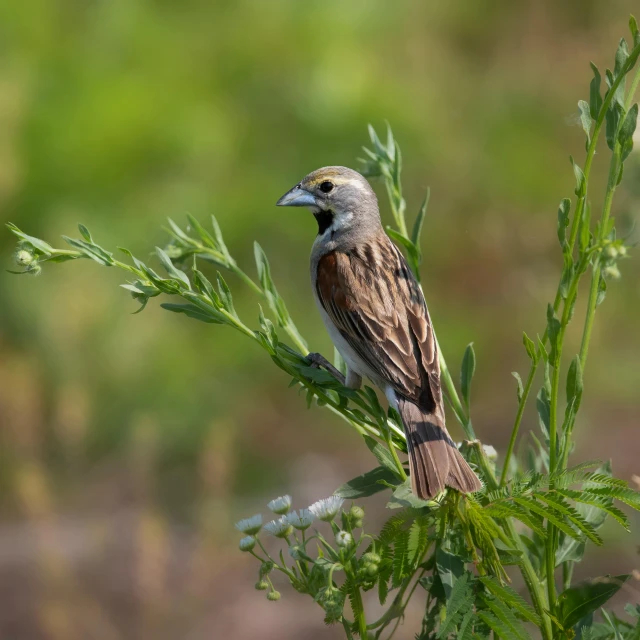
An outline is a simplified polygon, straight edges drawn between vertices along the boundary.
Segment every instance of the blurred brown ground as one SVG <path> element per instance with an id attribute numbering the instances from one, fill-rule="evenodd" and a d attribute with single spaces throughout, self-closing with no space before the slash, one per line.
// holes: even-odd
<path id="1" fill-rule="evenodd" d="M 520 334 L 541 332 L 560 266 L 555 230 L 557 202 L 574 191 L 568 153 L 583 159 L 583 136 L 576 119 L 578 98 L 588 98 L 589 60 L 608 66 L 634 3 L 622 1 L 416 3 L 259 1 L 39 0 L 23 3 L 0 1 L 0 218 L 55 243 L 82 221 L 106 248 L 124 244 L 142 257 L 166 240 L 161 228 L 167 215 L 181 222 L 188 211 L 203 221 L 214 211 L 236 259 L 252 273 L 252 242 L 257 239 L 271 258 L 273 275 L 297 323 L 314 350 L 330 353 L 330 343 L 312 306 L 306 266 L 315 226 L 308 214 L 275 210 L 275 199 L 311 169 L 328 164 L 354 165 L 369 124 L 391 123 L 404 154 L 406 196 L 413 216 L 429 184 L 433 193 L 423 240 L 425 290 L 443 349 L 454 373 L 467 343 L 474 341 L 479 363 L 473 390 L 473 417 L 477 432 L 503 454 L 515 411 L 515 387 L 509 372 L 526 367 Z M 141 316 L 122 288 L 122 275 L 87 263 L 46 266 L 39 279 L 0 274 L 0 638 L 13 640 L 266 638 L 340 638 L 340 629 L 324 627 L 319 607 L 281 583 L 282 601 L 272 604 L 254 589 L 255 563 L 237 551 L 233 521 L 262 509 L 269 498 L 290 491 L 296 506 L 306 506 L 373 463 L 359 439 L 331 414 L 305 404 L 263 354 L 231 331 L 163 313 L 153 301 Z M 611 284 L 605 304 L 598 311 L 587 371 L 575 459 L 612 458 L 619 478 L 638 474 L 640 379 L 638 365 L 639 263 L 636 258 L 622 264 L 623 280 Z M 591 549 L 576 573 L 590 577 L 638 568 L 638 516 L 632 535 L 607 527 L 605 549 Z M 629 229 L 639 210 L 640 152 L 633 152 L 615 208 L 622 229 Z M 238 306 L 249 324 L 257 324 L 257 300 L 230 277 Z M 383 502 L 370 499 L 366 514 L 373 530 L 384 515 Z M 567 340 L 568 356 L 579 347 L 581 305 Z M 413 638 L 420 613 L 412 610 L 397 637 Z M 11 268 L 12 236 L 0 232 L 4 268 Z M 593 203 L 598 207 L 605 167 L 597 166 Z M 524 428 L 538 429 L 534 409 L 530 405 Z"/>

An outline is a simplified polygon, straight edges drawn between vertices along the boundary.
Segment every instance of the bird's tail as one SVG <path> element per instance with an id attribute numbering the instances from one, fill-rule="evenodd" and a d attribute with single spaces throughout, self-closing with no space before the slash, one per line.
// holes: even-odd
<path id="1" fill-rule="evenodd" d="M 425 411 L 412 402 L 403 398 L 398 398 L 398 409 L 402 418 L 407 439 L 412 490 L 419 498 L 427 500 L 433 498 L 447 486 L 464 493 L 479 491 L 482 487 L 481 482 L 460 453 L 447 432 L 443 419 L 435 413 Z"/>

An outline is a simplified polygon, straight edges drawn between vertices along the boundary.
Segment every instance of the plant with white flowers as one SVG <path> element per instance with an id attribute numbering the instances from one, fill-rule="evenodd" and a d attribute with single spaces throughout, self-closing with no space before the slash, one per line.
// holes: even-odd
<path id="1" fill-rule="evenodd" d="M 575 585 L 572 568 L 583 558 L 587 544 L 603 545 L 601 529 L 607 518 L 629 530 L 628 519 L 619 504 L 640 510 L 640 494 L 612 475 L 610 463 L 569 464 L 583 391 L 583 379 L 596 309 L 603 301 L 610 283 L 618 278 L 629 250 L 617 232 L 611 206 L 633 143 L 638 107 L 632 100 L 640 79 L 637 69 L 625 85 L 640 56 L 640 33 L 634 18 L 630 19 L 632 43 L 620 40 L 613 67 L 602 75 L 594 64 L 588 99 L 579 101 L 580 123 L 586 136 L 586 156 L 581 166 L 571 157 L 575 198 L 560 201 L 556 230 L 563 260 L 556 294 L 547 307 L 541 334 L 534 340 L 524 334 L 523 343 L 531 365 L 526 376 L 515 373 L 517 406 L 510 441 L 504 457 L 478 441 L 471 420 L 470 390 L 477 360 L 470 344 L 461 363 L 459 394 L 445 359 L 441 358 L 441 377 L 447 402 L 468 439 L 459 448 L 483 480 L 483 491 L 463 496 L 450 489 L 428 503 L 412 495 L 403 456 L 407 446 L 397 413 L 383 409 L 373 389 L 349 390 L 328 372 L 312 367 L 306 356 L 309 351 L 275 285 L 266 255 L 256 243 L 257 281 L 242 270 L 227 249 L 215 217 L 209 231 L 191 216 L 186 230 L 169 220 L 171 242 L 156 254 L 166 274 L 162 275 L 124 249 L 125 262 L 96 243 L 87 229 L 80 224 L 80 238 L 64 238 L 70 249 L 59 249 L 8 224 L 20 241 L 14 258 L 22 273 L 39 274 L 44 264 L 88 260 L 127 272 L 130 281 L 122 285 L 144 309 L 151 298 L 171 294 L 182 301 L 163 303 L 163 308 L 204 322 L 229 326 L 254 341 L 306 396 L 307 404 L 326 407 L 359 433 L 378 463 L 374 469 L 337 487 L 335 495 L 293 512 L 291 496 L 279 496 L 267 505 L 276 518 L 264 524 L 260 514 L 237 522 L 240 550 L 255 557 L 260 563 L 255 587 L 273 601 L 281 599 L 271 577 L 281 573 L 298 592 L 309 595 L 323 608 L 326 622 L 341 624 L 347 639 L 392 637 L 413 595 L 420 592 L 425 611 L 416 640 L 495 638 L 523 640 L 535 634 L 545 639 L 636 640 L 640 637 L 640 605 L 627 605 L 625 618 L 601 609 L 624 584 L 637 603 L 638 591 L 629 586 L 629 575 L 606 576 Z M 386 231 L 404 250 L 417 279 L 421 257 L 420 238 L 428 201 L 427 196 L 409 232 L 402 189 L 400 150 L 389 129 L 385 144 L 371 127 L 372 149 L 365 149 L 365 173 L 382 178 L 388 194 L 394 224 Z M 272 319 L 260 308 L 256 330 L 244 322 L 235 309 L 230 287 L 218 272 L 215 286 L 198 267 L 203 260 L 227 271 L 258 295 Z M 344 501 L 359 500 L 383 491 L 388 492 L 388 508 L 395 511 L 378 533 L 364 533 L 364 508 Z M 590 201 L 593 162 L 607 155 L 595 151 L 603 134 L 610 153 L 608 177 L 601 204 Z M 538 385 L 536 404 L 540 419 L 540 432 L 522 445 L 524 455 L 515 456 L 523 415 L 534 385 Z M 563 367 L 566 331 L 577 312 L 585 313 L 580 347 L 567 368 Z M 375 621 L 368 615 L 362 596 L 372 591 L 384 611 Z M 587 304 L 576 306 L 581 280 L 589 276 Z M 520 573 L 523 593 L 511 586 L 514 573 Z M 268 550 L 280 544 L 279 554 Z"/>

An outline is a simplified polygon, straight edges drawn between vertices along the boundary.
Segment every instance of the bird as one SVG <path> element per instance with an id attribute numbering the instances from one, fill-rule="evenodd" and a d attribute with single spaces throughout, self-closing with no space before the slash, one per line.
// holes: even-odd
<path id="1" fill-rule="evenodd" d="M 365 377 L 383 391 L 389 403 L 400 415 L 406 436 L 412 492 L 420 499 L 431 500 L 448 487 L 467 494 L 482 489 L 480 480 L 462 456 L 446 429 L 437 342 L 422 290 L 402 254 L 383 229 L 376 195 L 368 181 L 357 171 L 342 166 L 327 166 L 311 172 L 277 201 L 277 206 L 306 207 L 312 212 L 319 227 L 311 252 L 310 269 L 313 294 L 322 319 L 333 343 L 347 365 L 345 377 L 319 353 L 308 354 L 309 362 L 324 367 L 335 375 L 350 389 L 359 389 Z"/>

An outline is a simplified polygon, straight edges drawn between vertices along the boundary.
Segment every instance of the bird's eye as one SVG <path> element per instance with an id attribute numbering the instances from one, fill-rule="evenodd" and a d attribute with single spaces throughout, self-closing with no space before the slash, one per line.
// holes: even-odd
<path id="1" fill-rule="evenodd" d="M 320 185 L 320 190 L 325 193 L 328 193 L 332 191 L 334 187 L 333 183 L 329 181 L 323 181 Z"/>

